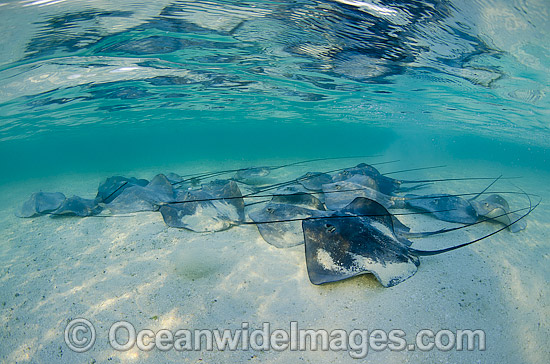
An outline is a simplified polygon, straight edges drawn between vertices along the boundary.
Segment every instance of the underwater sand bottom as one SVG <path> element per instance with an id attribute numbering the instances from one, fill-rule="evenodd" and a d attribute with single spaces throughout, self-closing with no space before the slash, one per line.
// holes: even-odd
<path id="1" fill-rule="evenodd" d="M 300 329 L 326 329 L 405 330 L 407 342 L 414 342 L 415 334 L 422 329 L 438 330 L 483 329 L 486 336 L 486 351 L 369 351 L 364 363 L 545 363 L 550 354 L 550 311 L 548 233 L 550 229 L 548 194 L 542 196 L 545 201 L 528 218 L 526 231 L 514 234 L 504 231 L 478 244 L 443 255 L 422 258 L 417 274 L 393 288 L 383 288 L 370 274 L 320 287 L 308 281 L 303 246 L 279 250 L 263 241 L 255 226 L 243 226 L 212 234 L 199 234 L 167 227 L 158 213 L 141 213 L 126 217 L 104 218 L 50 218 L 45 216 L 20 220 L 13 215 L 14 209 L 32 193 L 41 189 L 90 196 L 104 175 L 85 176 L 79 175 L 2 187 L 4 201 L 0 209 L 2 234 L 0 254 L 0 325 L 0 361 L 8 363 L 148 363 L 152 362 L 211 363 L 257 362 L 266 363 L 336 363 L 355 362 L 346 351 L 185 351 L 139 351 L 136 347 L 126 352 L 117 352 L 108 344 L 108 330 L 115 321 L 124 320 L 133 324 L 137 330 L 220 329 L 240 329 L 244 321 L 252 328 L 261 328 L 263 322 L 269 322 L 272 329 L 290 330 L 290 322 L 297 321 Z M 506 170 L 499 166 L 469 162 L 443 171 L 428 171 L 415 175 L 425 177 L 472 175 L 522 175 L 523 179 L 513 182 L 530 192 L 541 194 L 548 190 L 544 182 L 549 176 L 529 175 L 530 171 Z M 80 317 L 90 320 L 96 328 L 97 341 L 87 353 L 74 353 L 64 344 L 63 333 L 68 320 Z M 477 238 L 499 226 L 486 225 L 415 243 L 414 247 L 427 248 L 441 247 Z M 439 221 L 419 216 L 402 218 L 416 230 L 433 230 L 445 226 Z M 458 192 L 480 191 L 484 183 L 456 182 L 437 186 L 441 191 Z M 134 175 L 149 178 L 159 171 L 136 171 Z M 513 206 L 525 205 L 525 198 L 513 197 Z"/>

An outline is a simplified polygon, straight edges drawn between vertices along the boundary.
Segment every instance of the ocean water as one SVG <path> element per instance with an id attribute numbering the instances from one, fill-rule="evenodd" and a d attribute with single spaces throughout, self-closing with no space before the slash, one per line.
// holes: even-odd
<path id="1" fill-rule="evenodd" d="M 542 363 L 548 358 L 549 326 L 548 212 L 547 208 L 550 148 L 550 4 L 545 0 L 447 0 L 143 1 L 12 0 L 0 2 L 0 204 L 3 236 L 0 302 L 3 306 L 0 357 L 2 362 L 144 362 L 148 361 L 229 362 L 242 360 L 328 362 L 352 360 L 346 354 L 315 352 L 224 353 L 194 352 L 184 358 L 176 352 L 118 352 L 104 343 L 87 353 L 72 353 L 63 342 L 63 323 L 70 318 L 87 317 L 103 328 L 127 316 L 140 327 L 232 328 L 247 320 L 258 323 L 270 319 L 284 326 L 293 319 L 316 328 L 354 328 L 357 322 L 391 328 L 482 328 L 495 349 L 470 353 L 453 352 L 452 362 L 511 362 Z M 313 163 L 289 170 L 289 174 L 351 166 L 360 162 L 393 162 L 379 168 L 384 172 L 442 165 L 446 167 L 400 174 L 400 178 L 522 177 L 499 182 L 505 191 L 519 187 L 542 197 L 543 202 L 527 219 L 528 229 L 515 235 L 505 231 L 486 244 L 428 264 L 426 275 L 413 277 L 416 285 L 382 290 L 371 277 L 323 289 L 309 285 L 303 264 L 303 247 L 284 253 L 265 244 L 254 229 L 197 235 L 167 229 L 156 215 L 146 214 L 124 219 L 85 219 L 15 218 L 14 211 L 35 191 L 57 191 L 93 198 L 99 182 L 114 174 L 150 178 L 159 173 L 175 172 L 185 174 L 262 165 L 278 165 L 308 159 L 351 156 L 371 157 Z M 391 352 L 369 354 L 373 362 L 432 362 L 444 360 L 445 352 Z M 445 192 L 480 192 L 486 182 L 466 181 L 441 187 Z M 389 315 L 381 307 L 406 297 Z M 131 281 L 139 271 L 148 273 L 149 281 Z M 447 315 L 434 317 L 425 307 L 431 305 Z M 510 201 L 522 208 L 528 202 L 516 195 Z M 265 259 L 281 265 L 281 271 L 265 265 Z M 449 239 L 473 239 L 474 232 Z M 193 297 L 195 303 L 182 307 L 185 297 Z M 97 278 L 106 272 L 113 274 L 108 280 Z M 454 305 L 466 297 L 468 306 Z M 223 302 L 223 308 L 213 308 L 214 302 Z M 127 269 L 137 261 L 136 273 Z M 409 309 L 416 318 L 402 314 Z M 101 258 L 116 254 L 104 263 Z M 163 280 L 151 280 L 157 273 Z"/>
<path id="2" fill-rule="evenodd" d="M 111 5 L 100 2 L 7 1 L 1 7 L 3 36 L 0 60 L 0 102 L 2 154 L 3 181 L 33 176 L 102 169 L 119 172 L 124 166 L 153 167 L 166 163 L 217 160 L 240 160 L 368 154 L 384 152 L 400 136 L 418 135 L 406 149 L 420 150 L 433 138 L 444 141 L 440 149 L 451 157 L 458 150 L 449 149 L 447 140 L 460 136 L 458 151 L 481 155 L 495 151 L 499 143 L 511 144 L 510 149 L 494 154 L 506 161 L 518 158 L 539 168 L 546 162 L 545 150 L 548 146 L 548 6 L 545 2 L 479 1 L 356 2 L 352 1 L 286 2 L 130 2 Z"/>

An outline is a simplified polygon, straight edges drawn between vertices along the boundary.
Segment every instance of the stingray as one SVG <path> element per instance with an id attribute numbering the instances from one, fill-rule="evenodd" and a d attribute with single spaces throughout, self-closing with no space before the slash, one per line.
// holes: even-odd
<path id="1" fill-rule="evenodd" d="M 501 196 L 497 194 L 493 194 L 481 201 L 470 200 L 470 202 L 477 214 L 508 226 L 511 232 L 518 232 L 526 228 L 526 221 L 521 220 L 514 224 L 509 224 L 513 221 L 518 219 L 518 215 L 510 212 L 510 208 L 508 202 Z"/>
<path id="2" fill-rule="evenodd" d="M 493 235 L 515 223 L 529 214 L 538 204 L 532 207 L 530 202 L 529 211 L 502 228 L 475 240 L 446 248 L 435 250 L 419 250 L 411 247 L 412 243 L 408 240 L 397 236 L 394 226 L 394 220 L 384 207 L 371 200 L 362 207 L 363 212 L 370 211 L 372 216 L 357 216 L 352 214 L 348 216 L 342 216 L 345 210 L 339 212 L 334 215 L 317 219 L 304 219 L 302 223 L 305 245 L 305 252 L 308 275 L 311 282 L 316 285 L 338 281 L 365 273 L 372 273 L 384 287 L 392 287 L 406 280 L 415 274 L 420 263 L 419 257 L 439 254 L 448 252 L 475 243 Z"/>
<path id="3" fill-rule="evenodd" d="M 139 185 L 133 185 L 126 188 L 105 206 L 113 213 L 122 213 L 146 211 L 154 211 L 158 210 L 160 204 L 163 203 L 174 201 L 174 192 L 171 184 L 163 174 L 158 174 L 145 186 Z"/>
<path id="4" fill-rule="evenodd" d="M 321 191 L 323 185 L 332 183 L 333 181 L 332 177 L 330 174 L 322 172 L 309 172 L 304 175 L 298 178 L 299 183 L 305 188 L 312 191 Z"/>
<path id="5" fill-rule="evenodd" d="M 74 196 L 69 198 L 65 199 L 58 209 L 54 210 L 49 214 L 60 216 L 81 216 L 79 217 L 93 216 L 98 214 L 104 209 L 98 205 L 94 199 L 85 199 L 78 196 Z"/>
<path id="6" fill-rule="evenodd" d="M 292 185 L 288 186 L 282 187 L 274 191 L 273 198 L 272 196 L 271 202 L 275 203 L 284 204 L 289 204 L 299 206 L 306 208 L 320 210 L 326 210 L 324 203 L 318 198 L 314 196 L 308 191 L 300 185 Z"/>
<path id="7" fill-rule="evenodd" d="M 387 195 L 391 195 L 397 191 L 409 191 L 424 187 L 430 183 L 450 181 L 477 180 L 482 180 L 491 179 L 493 178 L 481 177 L 473 177 L 451 178 L 416 180 L 399 180 L 388 177 L 384 174 L 381 174 L 374 166 L 363 163 L 361 163 L 356 166 L 351 168 L 347 168 L 332 176 L 333 182 L 345 181 L 357 176 L 363 176 L 368 178 L 363 179 L 365 186 L 369 187 Z M 411 169 L 386 173 L 387 174 L 397 173 L 425 169 L 438 168 L 443 166 L 436 166 L 434 167 L 427 167 Z M 403 187 L 403 184 L 414 184 L 414 186 L 407 187 Z"/>
<path id="8" fill-rule="evenodd" d="M 402 184 L 407 183 L 417 183 L 414 181 L 399 180 L 384 176 L 374 167 L 365 163 L 361 163 L 356 166 L 351 168 L 348 168 L 340 172 L 333 176 L 333 182 L 337 182 L 344 181 L 356 176 L 363 176 L 366 186 L 379 191 L 387 195 L 391 195 L 395 191 L 400 189 Z M 416 189 L 422 185 L 411 187 Z"/>
<path id="9" fill-rule="evenodd" d="M 463 198 L 458 195 L 452 195 L 436 194 L 420 196 L 410 194 L 405 196 L 404 201 L 405 206 L 415 209 L 429 212 L 435 217 L 443 221 L 458 223 L 470 224 L 479 220 L 480 216 L 472 203 L 483 194 L 503 176 L 499 176 L 482 191 L 468 200 Z"/>
<path id="10" fill-rule="evenodd" d="M 303 244 L 304 238 L 301 220 L 307 218 L 325 216 L 329 214 L 327 211 L 313 209 L 287 204 L 274 203 L 270 202 L 260 210 L 250 212 L 249 216 L 257 227 L 263 239 L 268 243 L 278 248 L 287 248 Z"/>
<path id="11" fill-rule="evenodd" d="M 233 177 L 233 180 L 245 184 L 255 186 L 265 186 L 275 181 L 271 175 L 271 171 L 299 164 L 305 163 L 310 161 L 305 161 L 303 162 L 298 162 L 285 165 L 281 166 L 269 167 L 264 166 L 262 167 L 252 167 L 238 170 Z"/>
<path id="12" fill-rule="evenodd" d="M 183 194 L 178 195 L 178 200 L 175 202 L 164 204 L 160 207 L 160 211 L 166 224 L 171 227 L 182 228 L 198 232 L 212 232 L 225 230 L 235 225 L 237 225 L 244 220 L 244 203 L 240 189 L 234 181 L 222 180 L 216 180 L 207 184 L 203 184 L 201 189 L 188 191 Z"/>
<path id="13" fill-rule="evenodd" d="M 276 223 L 268 223 L 273 221 L 282 220 L 306 218 L 316 216 L 323 216 L 327 215 L 325 206 L 320 200 L 309 193 L 300 185 L 294 185 L 280 188 L 276 190 L 270 202 L 260 210 L 253 211 L 249 213 L 249 217 L 256 223 L 260 233 L 264 240 L 270 244 L 279 248 L 286 248 L 298 245 L 303 244 L 303 235 L 300 221 L 291 221 Z"/>
<path id="14" fill-rule="evenodd" d="M 200 179 L 198 178 L 191 178 L 187 179 L 175 173 L 171 172 L 166 174 L 166 177 L 170 183 L 178 189 L 189 189 L 191 188 L 200 186 Z"/>
<path id="15" fill-rule="evenodd" d="M 380 229 L 367 217 L 342 218 L 329 219 L 307 220 L 302 223 L 306 250 L 306 262 L 309 278 L 312 283 L 317 285 L 341 280 L 365 273 L 373 273 L 383 286 L 388 287 L 394 286 L 415 274 L 420 263 L 418 257 L 412 252 L 407 244 L 398 240 L 394 233 L 388 234 L 383 228 L 389 229 L 385 224 Z"/>
<path id="16" fill-rule="evenodd" d="M 37 192 L 32 194 L 28 200 L 24 203 L 20 209 L 16 214 L 19 217 L 26 217 L 24 218 L 32 217 L 43 214 L 49 213 L 59 208 L 66 199 L 65 195 L 59 192 L 52 193 L 50 192 Z"/>
<path id="17" fill-rule="evenodd" d="M 124 177 L 120 176 L 115 176 L 107 178 L 102 184 L 101 182 L 95 199 L 96 203 L 109 203 L 113 200 L 119 195 L 127 188 L 134 186 L 145 186 L 150 182 L 144 179 L 138 179 L 133 177 L 129 178 Z"/>
<path id="18" fill-rule="evenodd" d="M 375 200 L 362 197 L 364 198 L 356 198 L 349 204 L 339 211 L 340 214 L 351 214 L 357 216 L 367 216 L 374 221 L 378 221 L 382 224 L 391 223 L 394 229 L 396 235 L 400 240 L 404 233 L 409 236 L 422 237 L 427 235 L 431 235 L 435 232 L 425 232 L 410 234 L 410 228 L 405 225 L 394 215 L 389 213 L 387 209 L 381 204 Z"/>
<path id="19" fill-rule="evenodd" d="M 368 186 L 368 180 L 373 180 L 363 175 L 356 175 L 343 181 L 322 185 L 325 198 L 326 207 L 332 210 L 342 209 L 350 203 L 357 197 L 364 197 L 375 200 L 387 208 L 397 207 L 398 208 L 403 206 L 403 198 L 393 196 L 389 196 L 373 188 Z"/>
<path id="20" fill-rule="evenodd" d="M 409 194 L 405 196 L 405 205 L 410 208 L 417 210 L 430 212 L 435 217 L 440 220 L 449 222 L 469 224 L 475 222 L 479 219 L 479 215 L 469 201 L 461 197 L 457 196 L 442 194 L 434 194 L 422 196 Z"/>
<path id="21" fill-rule="evenodd" d="M 253 167 L 237 171 L 233 177 L 233 180 L 246 184 L 251 185 L 263 185 L 267 183 L 272 181 L 272 178 L 267 178 L 270 177 L 271 171 L 275 169 L 271 167 Z"/>

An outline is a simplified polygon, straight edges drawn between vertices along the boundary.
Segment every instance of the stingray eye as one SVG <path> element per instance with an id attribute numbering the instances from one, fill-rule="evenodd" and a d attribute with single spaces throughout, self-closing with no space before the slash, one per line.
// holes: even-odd
<path id="1" fill-rule="evenodd" d="M 274 209 L 270 207 L 266 209 L 267 212 L 272 214 L 273 212 L 274 214 Z"/>
<path id="2" fill-rule="evenodd" d="M 336 230 L 335 226 L 334 226 L 330 224 L 325 224 L 325 228 L 327 232 L 332 233 Z"/>
<path id="3" fill-rule="evenodd" d="M 336 189 L 339 190 L 343 189 L 342 188 L 342 186 L 340 185 L 336 185 Z"/>

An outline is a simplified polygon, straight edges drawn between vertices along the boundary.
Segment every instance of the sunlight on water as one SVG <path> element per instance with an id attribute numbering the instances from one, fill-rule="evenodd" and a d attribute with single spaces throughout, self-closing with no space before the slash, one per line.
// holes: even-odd
<path id="1" fill-rule="evenodd" d="M 548 7 L 544 2 L 478 1 L 417 1 L 389 2 L 335 1 L 259 2 L 209 1 L 137 2 L 114 3 L 70 1 L 16 1 L 3 4 L 0 21 L 4 36 L 0 41 L 0 140 L 5 154 L 22 156 L 22 161 L 5 160 L 5 169 L 25 165 L 52 169 L 61 165 L 69 150 L 80 163 L 97 166 L 133 164 L 120 154 L 131 154 L 157 161 L 180 152 L 180 161 L 221 156 L 234 159 L 320 154 L 321 144 L 328 152 L 355 153 L 349 140 L 350 135 L 373 134 L 375 128 L 407 135 L 409 130 L 430 135 L 467 133 L 543 147 L 548 145 L 549 68 Z M 298 142 L 276 154 L 274 146 L 282 144 L 277 134 Z M 341 129 L 341 140 L 335 140 L 334 129 Z M 261 149 L 257 149 L 257 139 L 263 140 Z M 51 157 L 39 155 L 46 149 Z M 67 170 L 79 169 L 72 163 Z M 328 133 L 332 139 L 321 142 Z"/>
<path id="2" fill-rule="evenodd" d="M 536 144 L 546 144 L 548 109 L 548 5 L 544 2 L 481 1 L 477 2 L 413 1 L 392 3 L 352 1 L 244 2 L 136 2 L 113 4 L 98 2 L 23 1 L 6 3 L 0 15 L 3 33 L 11 36 L 2 40 L 0 106 L 2 140 L 23 138 L 41 133 L 65 131 L 75 126 L 85 127 L 127 123 L 186 122 L 190 119 L 219 120 L 217 113 L 223 112 L 225 121 L 308 122 L 313 114 L 317 123 L 351 122 L 370 125 L 407 124 L 498 134 L 504 137 L 531 132 L 521 138 Z M 13 31 L 16 22 L 30 23 L 29 28 Z"/>
<path id="3" fill-rule="evenodd" d="M 351 360 L 347 352 L 302 351 L 234 352 L 117 351 L 108 345 L 106 330 L 115 321 L 126 318 L 141 329 L 234 328 L 245 322 L 254 328 L 266 319 L 282 328 L 294 319 L 307 328 L 378 329 L 399 328 L 411 333 L 423 329 L 485 329 L 488 351 L 385 351 L 369 353 L 369 362 L 547 363 L 550 332 L 548 249 L 550 119 L 550 2 L 546 0 L 195 0 L 118 0 L 7 0 L 0 3 L 0 224 L 3 228 L 0 243 L 1 361 L 42 363 L 201 362 L 340 363 Z M 273 195 L 257 195 L 261 180 L 286 181 L 297 191 L 310 189 L 295 179 L 307 172 L 326 171 L 318 180 L 346 182 L 334 186 L 358 186 L 369 179 L 358 174 L 350 183 L 341 167 L 356 165 L 360 160 L 399 180 L 378 176 L 390 186 L 402 186 L 400 195 L 373 190 L 330 196 L 325 183 L 314 191 L 287 196 L 279 183 L 273 201 L 293 201 L 299 209 L 262 209 Z M 346 216 L 379 205 L 355 200 L 356 194 L 376 198 L 387 207 L 414 210 L 392 216 L 380 205 L 375 215 L 353 216 L 355 223 L 315 224 L 289 220 L 272 225 L 265 217 L 280 213 L 311 220 L 347 206 Z M 96 347 L 80 354 L 63 344 L 63 326 L 75 317 L 86 317 L 98 325 Z M 420 258 L 408 247 L 414 237 L 414 248 L 438 249 L 484 240 L 452 253 Z M 311 280 L 311 259 L 317 259 L 326 269 L 351 275 L 376 272 L 336 283 L 323 269 L 316 271 L 318 281 Z M 505 226 L 511 220 L 494 214 L 509 207 L 530 213 L 519 225 Z M 438 193 L 450 193 L 468 213 L 458 219 L 459 208 L 431 212 L 447 200 Z M 505 195 L 492 204 L 460 198 L 501 189 Z M 322 259 L 306 255 L 315 239 L 320 244 L 335 243 Z M 387 237 L 399 242 L 393 261 L 387 258 Z M 140 179 L 115 178 L 98 187 L 109 176 L 134 176 Z M 499 221 L 481 221 L 478 210 Z M 421 198 L 404 196 L 418 188 Z"/>

